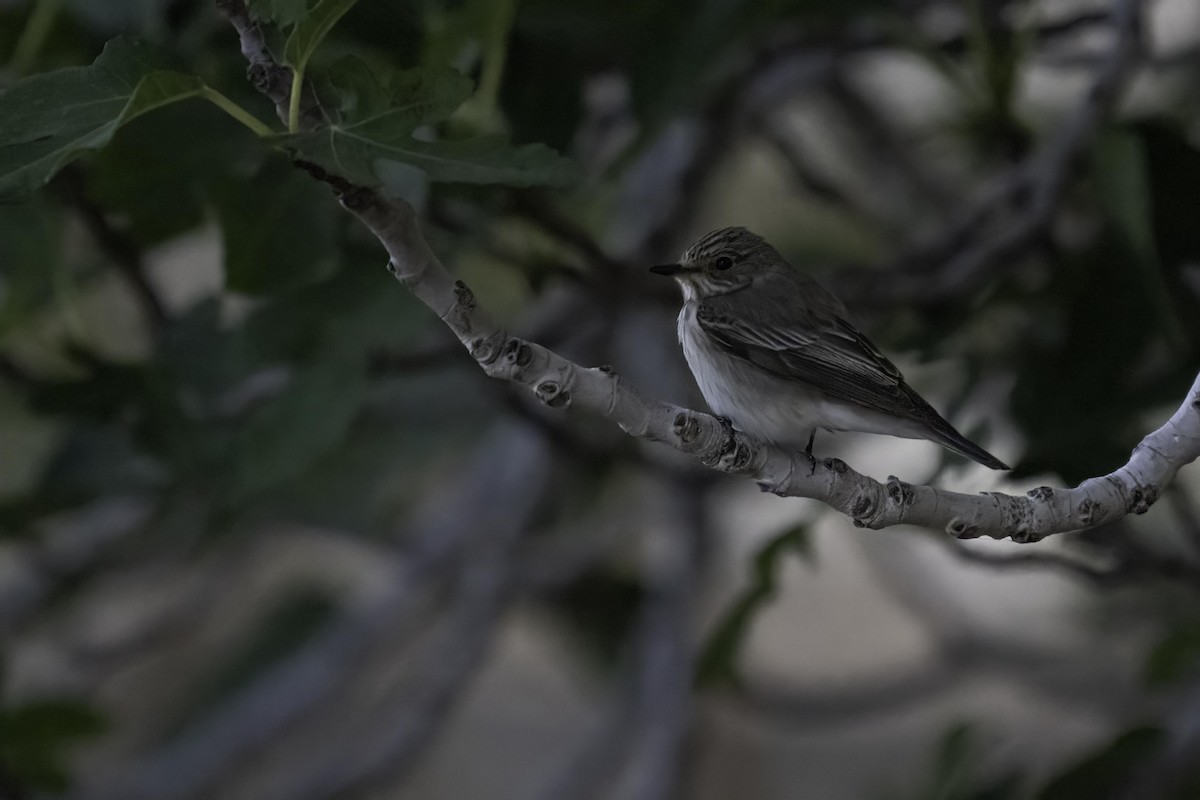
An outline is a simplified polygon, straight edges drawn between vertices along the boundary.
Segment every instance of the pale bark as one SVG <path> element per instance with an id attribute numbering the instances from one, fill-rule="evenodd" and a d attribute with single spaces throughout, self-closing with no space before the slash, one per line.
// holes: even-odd
<path id="1" fill-rule="evenodd" d="M 341 202 L 376 235 L 389 253 L 389 271 L 437 314 L 458 337 L 488 375 L 524 385 L 550 407 L 586 409 L 610 419 L 630 435 L 665 443 L 720 471 L 751 476 L 767 491 L 783 496 L 816 498 L 852 518 L 857 525 L 876 529 L 903 523 L 941 529 L 959 538 L 986 536 L 1030 543 L 1056 533 L 1099 526 L 1130 514 L 1145 513 L 1183 466 L 1200 457 L 1200 375 L 1180 407 L 1164 426 L 1144 437 L 1125 465 L 1105 476 L 1090 479 L 1073 489 L 1042 487 L 1020 497 L 996 492 L 972 495 L 905 483 L 892 476 L 884 484 L 854 471 L 839 459 L 815 460 L 756 441 L 707 414 L 640 397 L 607 367 L 582 367 L 533 342 L 510 336 L 480 308 L 468 286 L 452 277 L 426 243 L 412 207 L 357 186 L 341 192 Z"/>

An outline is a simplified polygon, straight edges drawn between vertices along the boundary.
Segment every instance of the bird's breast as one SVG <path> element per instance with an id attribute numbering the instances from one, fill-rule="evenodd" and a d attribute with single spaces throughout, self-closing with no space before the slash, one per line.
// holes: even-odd
<path id="1" fill-rule="evenodd" d="M 756 368 L 721 349 L 700 326 L 696 319 L 697 303 L 685 303 L 678 319 L 678 336 L 685 358 L 703 396 L 714 413 L 738 421 L 744 421 L 753 416 L 755 407 L 763 405 L 764 393 L 769 393 L 772 379 Z"/>
<path id="2" fill-rule="evenodd" d="M 760 438 L 795 449 L 803 447 L 811 430 L 815 428 L 885 433 L 901 436 L 920 436 L 919 432 L 911 431 L 895 417 L 829 398 L 818 388 L 798 380 L 781 378 L 725 351 L 710 338 L 696 320 L 697 303 L 685 303 L 678 318 L 678 337 L 688 365 L 705 400 L 714 413 L 729 418 L 736 427 Z"/>

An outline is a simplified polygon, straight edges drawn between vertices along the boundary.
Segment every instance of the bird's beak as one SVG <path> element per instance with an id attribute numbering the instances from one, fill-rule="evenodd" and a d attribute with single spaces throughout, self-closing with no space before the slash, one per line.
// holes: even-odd
<path id="1" fill-rule="evenodd" d="M 661 275 L 670 276 L 678 274 L 684 270 L 683 266 L 679 264 L 668 264 L 650 267 L 650 272 Z"/>

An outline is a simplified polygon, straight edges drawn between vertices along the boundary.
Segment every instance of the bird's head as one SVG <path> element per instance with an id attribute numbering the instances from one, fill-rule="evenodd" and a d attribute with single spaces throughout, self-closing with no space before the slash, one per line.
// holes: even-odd
<path id="1" fill-rule="evenodd" d="M 742 227 L 730 227 L 717 230 L 703 236 L 684 252 L 678 263 L 657 266 L 650 268 L 653 273 L 674 277 L 682 287 L 686 298 L 693 294 L 701 298 L 731 292 L 749 285 L 754 278 L 786 265 L 779 253 L 761 237 Z"/>

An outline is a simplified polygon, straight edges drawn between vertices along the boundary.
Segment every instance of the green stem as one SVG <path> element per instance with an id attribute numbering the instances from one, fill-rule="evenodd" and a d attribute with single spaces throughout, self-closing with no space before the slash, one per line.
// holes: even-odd
<path id="1" fill-rule="evenodd" d="M 50 264 L 51 291 L 55 301 L 55 308 L 66 331 L 77 341 L 86 342 L 90 339 L 87 330 L 87 325 L 79 309 L 75 287 L 70 275 L 68 265 L 60 253 Z"/>
<path id="2" fill-rule="evenodd" d="M 9 64 L 10 71 L 17 75 L 25 75 L 33 65 L 52 27 L 62 0 L 35 0 L 33 7 L 13 51 Z"/>
<path id="3" fill-rule="evenodd" d="M 514 19 L 518 0 L 495 0 L 485 46 L 477 95 L 484 120 L 490 123 L 494 120 L 498 104 L 498 96 L 505 66 L 509 33 Z"/>
<path id="4" fill-rule="evenodd" d="M 288 121 L 288 132 L 293 133 L 298 131 L 300 101 L 303 83 L 303 68 L 294 69 L 292 86 L 290 91 Z"/>
<path id="5" fill-rule="evenodd" d="M 275 132 L 240 106 L 218 91 L 206 85 L 199 95 L 208 100 L 248 128 L 261 138 L 273 136 Z"/>

